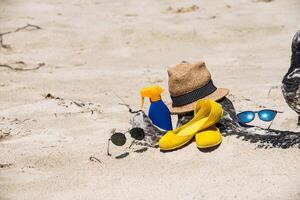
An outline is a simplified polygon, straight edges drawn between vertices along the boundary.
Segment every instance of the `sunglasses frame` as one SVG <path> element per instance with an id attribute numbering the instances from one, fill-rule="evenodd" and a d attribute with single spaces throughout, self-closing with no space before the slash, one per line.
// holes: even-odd
<path id="1" fill-rule="evenodd" d="M 135 128 L 132 128 L 123 133 L 121 132 L 112 131 L 112 135 L 111 136 L 108 140 L 107 151 L 107 155 L 110 156 L 111 156 L 110 151 L 109 153 L 110 142 L 111 142 L 115 145 L 117 146 L 121 146 L 125 145 L 127 140 L 126 135 L 126 133 L 130 133 L 131 138 L 133 138 L 133 140 L 129 147 L 129 148 L 133 145 L 136 140 L 143 140 L 145 138 L 145 134 L 144 129 L 137 127 L 133 127 Z M 121 145 L 116 145 L 118 144 L 113 143 L 111 139 L 115 134 L 122 134 L 125 138 L 125 143 Z M 142 132 L 142 137 L 138 138 L 137 136 L 134 136 L 133 130 L 138 130 L 142 131 L 141 134 Z"/>
<path id="2" fill-rule="evenodd" d="M 256 115 L 257 114 L 260 120 L 266 122 L 271 122 L 268 127 L 267 129 L 269 129 L 271 126 L 275 118 L 278 113 L 284 113 L 281 111 L 270 109 L 261 109 L 263 110 L 255 111 L 244 111 L 237 114 L 236 115 L 239 121 L 239 123 L 243 124 L 247 124 L 251 122 L 255 119 Z M 268 121 L 262 120 L 259 114 L 259 113 L 263 111 L 271 111 L 275 113 L 274 118 L 270 121 Z M 246 112 L 250 112 L 254 114 L 254 116 L 252 120 L 248 122 L 244 122 L 240 121 L 240 118 L 238 116 L 243 113 L 245 113 Z"/>

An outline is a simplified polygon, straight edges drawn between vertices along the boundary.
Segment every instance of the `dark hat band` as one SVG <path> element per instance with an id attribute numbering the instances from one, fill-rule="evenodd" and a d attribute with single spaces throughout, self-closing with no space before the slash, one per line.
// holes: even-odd
<path id="1" fill-rule="evenodd" d="M 190 92 L 179 96 L 173 97 L 171 95 L 172 102 L 172 106 L 174 107 L 178 107 L 186 105 L 196 101 L 207 96 L 217 90 L 212 81 L 211 79 L 207 84 L 202 87 Z"/>

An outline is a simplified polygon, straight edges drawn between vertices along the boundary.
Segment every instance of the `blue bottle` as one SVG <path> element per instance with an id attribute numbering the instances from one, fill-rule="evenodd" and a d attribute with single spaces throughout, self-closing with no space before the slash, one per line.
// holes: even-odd
<path id="1" fill-rule="evenodd" d="M 165 104 L 161 99 L 161 94 L 163 90 L 160 86 L 156 85 L 154 86 L 146 87 L 141 89 L 142 104 L 142 108 L 144 104 L 144 98 L 149 96 L 151 104 L 150 106 L 148 115 L 150 119 L 151 119 L 153 124 L 160 128 L 164 130 L 172 130 L 171 114 L 168 108 Z"/>

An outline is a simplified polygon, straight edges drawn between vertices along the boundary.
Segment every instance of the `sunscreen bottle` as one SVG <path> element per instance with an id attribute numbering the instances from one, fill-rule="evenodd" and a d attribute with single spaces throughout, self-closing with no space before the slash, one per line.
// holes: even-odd
<path id="1" fill-rule="evenodd" d="M 161 99 L 161 94 L 163 90 L 160 86 L 156 85 L 148 87 L 146 87 L 142 88 L 140 92 L 142 100 L 142 109 L 144 105 L 144 98 L 147 97 L 150 99 L 151 104 L 150 106 L 148 115 L 150 119 L 151 119 L 153 124 L 164 130 L 172 130 L 171 114 L 168 108 L 165 104 Z"/>

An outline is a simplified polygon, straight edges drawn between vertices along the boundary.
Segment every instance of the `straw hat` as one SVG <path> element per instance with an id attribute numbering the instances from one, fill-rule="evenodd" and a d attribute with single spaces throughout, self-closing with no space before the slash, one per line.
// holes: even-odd
<path id="1" fill-rule="evenodd" d="M 226 96 L 229 92 L 229 90 L 224 88 L 216 88 L 213 83 L 211 79 L 211 75 L 203 61 L 192 64 L 184 61 L 174 67 L 168 69 L 168 73 L 169 79 L 168 83 L 169 85 L 169 91 L 171 96 L 172 102 L 168 104 L 169 109 L 172 114 L 181 114 L 193 111 L 196 104 L 197 100 L 203 98 L 208 99 L 212 99 L 216 101 Z"/>

